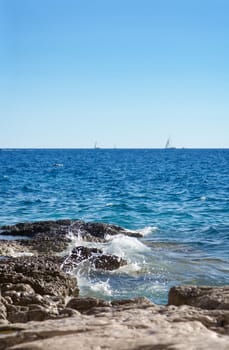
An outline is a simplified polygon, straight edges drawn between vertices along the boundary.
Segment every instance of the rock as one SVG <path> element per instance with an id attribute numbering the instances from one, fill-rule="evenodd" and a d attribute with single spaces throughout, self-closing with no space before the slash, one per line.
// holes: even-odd
<path id="1" fill-rule="evenodd" d="M 6 302 L 4 298 L 0 296 L 0 320 L 4 320 L 7 319 L 7 315 Z"/>
<path id="2" fill-rule="evenodd" d="M 1 258 L 5 256 L 5 257 L 10 256 L 15 257 L 19 255 L 32 255 L 32 253 L 21 244 L 20 241 L 4 240 L 0 240 L 0 254 Z"/>
<path id="3" fill-rule="evenodd" d="M 40 350 L 63 350 L 72 350 L 78 348 L 83 350 L 108 349 L 130 349 L 134 350 L 143 349 L 185 349 L 189 350 L 200 349 L 228 349 L 229 333 L 229 287 L 216 288 L 208 287 L 181 286 L 172 288 L 169 294 L 169 305 L 165 306 L 155 305 L 145 298 L 138 298 L 110 302 L 94 298 L 79 298 L 79 292 L 76 279 L 65 272 L 86 261 L 96 268 L 112 270 L 126 264 L 126 261 L 115 256 L 103 253 L 99 248 L 75 247 L 69 257 L 65 257 L 54 255 L 65 250 L 71 240 L 72 236 L 79 236 L 86 240 L 103 242 L 107 235 L 121 234 L 138 235 L 127 231 L 118 226 L 99 223 L 87 223 L 77 220 L 61 220 L 22 224 L 0 227 L 4 234 L 17 236 L 26 235 L 28 239 L 13 241 L 0 241 L 0 248 L 8 255 L 15 253 L 19 255 L 33 253 L 34 256 L 9 257 L 5 255 L 0 261 L 0 350 Z"/>
<path id="4" fill-rule="evenodd" d="M 61 234 L 65 235 L 68 230 L 68 229 L 71 224 L 71 220 L 58 220 L 56 221 L 43 221 L 31 223 L 30 222 L 26 223 L 19 223 L 15 225 L 7 225 L 0 227 L 1 231 L 2 229 L 1 235 L 21 236 L 32 237 L 36 236 L 40 233 L 48 233 L 52 232 L 54 234 L 58 232 L 60 236 Z"/>
<path id="5" fill-rule="evenodd" d="M 127 261 L 121 258 L 114 255 L 103 254 L 101 249 L 94 248 L 90 248 L 83 246 L 80 246 L 73 248 L 71 255 L 63 259 L 62 268 L 64 271 L 71 271 L 75 268 L 82 262 L 87 261 L 91 264 L 96 268 L 98 269 L 111 270 L 117 269 L 122 266 L 127 264 Z"/>
<path id="6" fill-rule="evenodd" d="M 114 255 L 102 254 L 102 255 L 95 257 L 92 258 L 91 261 L 94 265 L 96 269 L 100 269 L 107 270 L 111 271 L 119 268 L 122 266 L 123 266 L 127 265 L 127 261 L 119 257 Z"/>
<path id="7" fill-rule="evenodd" d="M 54 257 L 41 256 L 37 257 L 33 256 L 31 257 L 9 258 L 0 261 L 0 290 L 2 297 L 0 304 L 0 319 L 6 319 L 13 323 L 23 323 L 31 321 L 42 321 L 51 318 L 64 317 L 58 312 L 65 307 L 65 298 L 72 296 L 74 297 L 79 295 L 76 278 L 64 273 L 60 268 L 60 263 L 63 258 L 52 256 Z"/>
<path id="8" fill-rule="evenodd" d="M 0 349 L 5 350 L 73 350 L 77 349 L 86 350 L 104 349 L 111 350 L 121 349 L 125 350 L 152 349 L 162 349 L 213 350 L 217 349 L 224 350 L 228 350 L 228 345 L 229 337 L 224 334 L 217 334 L 217 329 L 222 329 L 222 325 L 217 325 L 214 319 L 213 310 L 194 309 L 193 307 L 187 306 L 182 307 L 149 305 L 145 308 L 141 308 L 140 299 L 138 303 L 130 303 L 128 309 L 124 305 L 104 307 L 91 309 L 90 315 L 86 311 L 86 315 L 82 314 L 76 314 L 71 317 L 40 322 L 28 322 L 24 324 L 4 325 L 0 327 L 1 341 Z M 95 301 L 94 299 L 87 304 L 94 305 Z M 101 310 L 106 309 L 105 313 Z M 222 312 L 222 309 L 216 312 Z"/>
<path id="9" fill-rule="evenodd" d="M 140 307 L 147 306 L 156 306 L 150 300 L 144 297 L 135 297 L 137 298 L 129 299 L 124 299 L 111 301 L 111 305 L 117 307 L 123 307 L 121 308 L 132 307 L 130 308 L 136 307 L 139 305 Z"/>
<path id="10" fill-rule="evenodd" d="M 229 286 L 223 287 L 209 287 L 205 286 L 201 287 L 195 286 L 180 286 L 178 287 L 174 287 L 170 289 L 169 294 L 168 301 L 169 305 L 174 305 L 178 306 L 181 305 L 189 305 L 202 308 L 203 309 L 210 309 L 208 310 L 216 309 L 220 309 L 229 310 Z"/>
<path id="11" fill-rule="evenodd" d="M 1 235 L 9 235 L 17 237 L 18 236 L 24 236 L 29 238 L 31 240 L 20 240 L 20 244 L 23 245 L 32 247 L 38 252 L 62 251 L 70 241 L 70 236 L 79 236 L 86 240 L 93 241 L 104 241 L 107 235 L 116 235 L 121 234 L 136 237 L 142 237 L 141 233 L 124 229 L 116 225 L 101 223 L 89 223 L 79 220 L 59 220 L 55 221 L 44 221 L 32 223 L 20 223 L 10 226 L 4 226 L 0 227 L 1 231 Z"/>
<path id="12" fill-rule="evenodd" d="M 111 236 L 121 234 L 139 238 L 143 235 L 138 232 L 123 229 L 122 227 L 115 225 L 103 223 L 96 223 L 92 222 L 88 223 L 81 222 L 80 225 L 81 236 L 88 234 L 96 238 L 105 239 L 107 234 Z"/>
<path id="13" fill-rule="evenodd" d="M 82 246 L 78 246 L 73 248 L 71 253 L 69 256 L 65 257 L 62 266 L 63 269 L 66 270 L 66 268 L 71 268 L 76 267 L 83 261 L 87 260 L 91 258 L 95 255 L 98 254 L 102 254 L 102 250 L 95 248 L 90 248 Z"/>
<path id="14" fill-rule="evenodd" d="M 9 325 L 5 318 L 0 324 L 0 350 L 23 350 L 28 349 L 41 350 L 72 350 L 76 348 L 84 350 L 91 350 L 103 348 L 114 350 L 118 348 L 123 349 L 186 349 L 190 350 L 199 349 L 220 349 L 224 350 L 228 349 L 229 333 L 229 310 L 221 309 L 216 305 L 217 309 L 203 309 L 188 305 L 176 306 L 172 305 L 164 306 L 155 305 L 145 298 L 139 298 L 109 302 L 94 298 L 71 298 L 65 306 L 61 303 L 57 306 L 58 297 L 43 296 L 41 300 L 46 300 L 45 305 L 31 304 L 25 306 L 8 304 L 5 298 L 1 299 L 3 305 L 7 306 L 8 320 L 15 323 Z M 204 289 L 209 295 L 218 293 L 218 301 L 221 295 L 224 304 L 225 288 L 217 288 L 205 287 Z M 201 292 L 196 293 L 197 299 Z"/>
<path id="15" fill-rule="evenodd" d="M 23 291 L 9 290 L 9 284 L 12 284 L 16 286 L 24 284 L 27 291 L 34 292 L 41 295 L 66 296 L 72 295 L 73 291 L 76 293 L 75 289 L 77 285 L 76 278 L 66 274 L 60 270 L 60 266 L 57 262 L 59 258 L 54 257 L 49 259 L 42 257 L 22 257 L 17 259 L 0 260 L 0 274 L 1 288 L 3 291 L 3 295 L 10 296 L 15 303 L 18 303 L 20 298 L 25 296 Z"/>
<path id="16" fill-rule="evenodd" d="M 59 310 L 59 315 L 63 316 L 64 317 L 72 317 L 78 315 L 79 313 L 78 311 L 73 309 L 74 308 L 68 308 L 66 307 Z"/>
<path id="17" fill-rule="evenodd" d="M 29 295 L 34 293 L 34 291 L 32 287 L 28 284 L 23 283 L 11 284 L 13 283 L 9 283 L 2 285 L 1 288 L 2 293 L 6 295 L 7 292 L 9 291 L 20 292 L 25 294 L 23 295 Z"/>
<path id="18" fill-rule="evenodd" d="M 87 297 L 88 298 L 73 298 L 67 303 L 66 307 L 69 308 L 76 310 L 82 313 L 84 313 L 90 311 L 92 308 L 97 307 L 103 307 L 110 306 L 110 303 L 106 301 L 100 299 Z"/>

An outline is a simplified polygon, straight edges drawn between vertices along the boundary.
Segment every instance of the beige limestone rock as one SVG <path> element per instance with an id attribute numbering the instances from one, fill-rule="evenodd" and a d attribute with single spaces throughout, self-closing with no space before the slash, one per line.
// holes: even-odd
<path id="1" fill-rule="evenodd" d="M 189 305 L 206 309 L 218 309 L 229 310 L 229 286 L 219 287 L 213 288 L 215 287 L 201 286 L 203 287 L 195 286 L 180 286 L 171 288 L 169 292 L 168 303 L 171 305 L 177 305 L 175 306 L 184 305 Z"/>
<path id="2" fill-rule="evenodd" d="M 120 349 L 125 350 L 129 349 L 136 350 L 166 349 L 171 350 L 178 349 L 197 350 L 206 349 L 228 350 L 229 337 L 218 333 L 202 323 L 204 317 L 206 324 L 208 319 L 213 321 L 212 310 L 202 310 L 198 313 L 195 313 L 195 309 L 189 306 L 181 307 L 167 307 L 145 304 L 145 308 L 133 304 L 123 309 L 121 306 L 106 308 L 106 313 L 101 312 L 94 315 L 87 316 L 78 314 L 72 317 L 55 320 L 49 320 L 41 322 L 28 322 L 21 328 L 21 324 L 7 325 L 0 327 L 0 335 L 2 330 L 5 329 L 5 335 L 1 335 L 0 350 L 64 350 L 71 350 L 80 349 L 85 350 Z"/>

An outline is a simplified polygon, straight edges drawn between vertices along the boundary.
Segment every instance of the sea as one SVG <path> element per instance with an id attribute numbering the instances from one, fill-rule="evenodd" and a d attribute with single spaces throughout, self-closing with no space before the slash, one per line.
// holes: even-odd
<path id="1" fill-rule="evenodd" d="M 82 296 L 94 296 L 109 300 L 140 297 L 146 297 L 158 304 L 166 304 L 169 290 L 173 285 L 201 285 L 220 286 L 229 284 L 229 149 L 1 149 L 0 154 L 0 225 L 68 218 L 83 220 L 87 222 L 102 222 L 119 225 L 129 230 L 133 230 L 143 234 L 143 238 L 139 239 L 122 235 L 107 237 L 107 243 L 84 243 L 80 237 L 72 237 L 71 248 L 76 245 L 85 245 L 101 247 L 105 252 L 119 256 L 127 260 L 128 264 L 113 272 L 98 270 L 85 266 L 75 270 Z"/>

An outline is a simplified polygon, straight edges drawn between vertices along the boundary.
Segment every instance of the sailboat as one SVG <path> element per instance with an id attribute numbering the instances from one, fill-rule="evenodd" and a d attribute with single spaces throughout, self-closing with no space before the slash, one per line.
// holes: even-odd
<path id="1" fill-rule="evenodd" d="M 170 137 L 169 137 L 166 142 L 165 147 L 165 149 L 176 149 L 176 147 L 171 146 L 171 141 Z"/>
<path id="2" fill-rule="evenodd" d="M 97 142 L 95 142 L 94 147 L 94 149 L 100 149 L 100 148 L 97 144 Z"/>

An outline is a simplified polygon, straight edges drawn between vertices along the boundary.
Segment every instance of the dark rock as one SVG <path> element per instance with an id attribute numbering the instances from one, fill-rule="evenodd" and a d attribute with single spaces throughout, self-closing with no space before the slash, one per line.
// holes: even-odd
<path id="1" fill-rule="evenodd" d="M 180 286 L 171 288 L 169 292 L 168 303 L 170 305 L 174 305 L 178 306 L 183 305 L 188 305 L 201 308 L 203 309 L 207 309 L 211 310 L 216 309 L 229 310 L 229 286 L 221 287 L 210 287 L 204 286 L 200 287 L 196 286 Z"/>
<path id="2" fill-rule="evenodd" d="M 123 266 L 127 265 L 127 261 L 119 257 L 114 255 L 102 254 L 102 255 L 95 257 L 94 256 L 91 260 L 94 265 L 96 269 L 100 269 L 107 270 L 111 271 L 119 268 L 122 266 Z"/>
<path id="3" fill-rule="evenodd" d="M 101 249 L 94 248 L 90 248 L 82 246 L 78 246 L 78 247 L 73 248 L 71 255 L 65 258 L 62 264 L 62 269 L 65 271 L 71 271 L 72 269 L 77 267 L 80 263 L 84 261 L 88 261 L 90 263 L 96 268 L 98 269 L 111 270 L 117 269 L 122 266 L 127 264 L 127 261 L 121 258 L 114 255 L 103 254 Z"/>
<path id="4" fill-rule="evenodd" d="M 106 237 L 106 235 L 114 236 L 115 235 L 121 234 L 134 237 L 141 237 L 143 236 L 139 232 L 131 231 L 126 230 L 119 226 L 110 224 L 106 224 L 101 222 L 88 222 L 78 221 L 73 223 L 72 228 L 73 233 L 75 233 L 75 229 L 77 229 L 78 233 L 80 230 L 80 233 L 83 238 L 88 236 L 89 235 L 96 238 L 104 240 Z"/>
<path id="5" fill-rule="evenodd" d="M 102 250 L 100 249 L 94 248 L 90 248 L 83 246 L 77 246 L 79 247 L 74 247 L 71 253 L 70 258 L 77 264 L 78 264 L 84 260 L 87 260 L 95 255 L 100 254 L 102 254 Z"/>
<path id="6" fill-rule="evenodd" d="M 17 236 L 18 235 L 22 236 L 33 237 L 37 235 L 39 233 L 47 233 L 51 231 L 54 233 L 59 232 L 57 233 L 66 235 L 66 232 L 71 224 L 71 220 L 59 220 L 55 221 L 42 221 L 33 223 L 27 222 L 29 223 L 19 223 L 15 225 L 2 226 L 0 229 L 2 230 L 1 234 L 4 235 L 13 235 Z"/>
<path id="7" fill-rule="evenodd" d="M 26 239 L 19 242 L 23 245 L 29 244 L 36 246 L 36 250 L 41 251 L 48 251 L 55 249 L 54 251 L 60 251 L 68 243 L 70 235 L 79 236 L 86 240 L 93 241 L 101 241 L 105 240 L 107 234 L 113 236 L 113 235 L 122 234 L 134 237 L 142 237 L 142 234 L 134 231 L 126 230 L 116 225 L 101 223 L 89 223 L 79 220 L 59 220 L 55 221 L 44 221 L 32 223 L 20 223 L 10 226 L 4 226 L 0 227 L 2 235 L 12 235 L 16 237 L 19 236 L 25 236 L 33 240 L 29 243 Z M 53 244 L 55 239 L 56 246 Z"/>
<path id="8" fill-rule="evenodd" d="M 30 240 L 21 240 L 20 242 L 21 246 L 23 246 L 27 248 L 27 249 L 35 254 L 43 254 L 52 255 L 56 253 L 59 253 L 65 250 L 68 246 L 71 241 L 69 237 L 56 234 L 54 234 L 50 236 L 45 233 L 40 233 L 36 235 L 36 237 Z"/>

